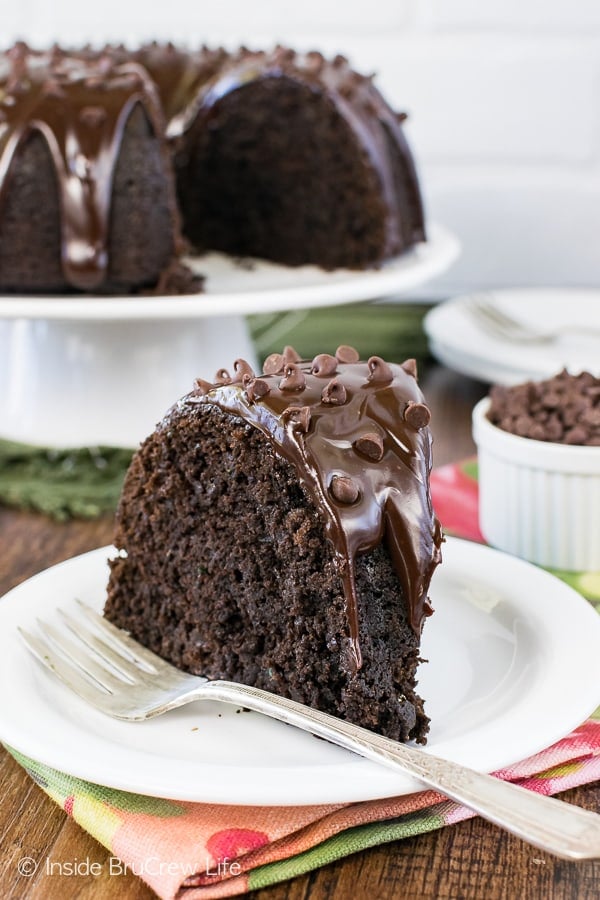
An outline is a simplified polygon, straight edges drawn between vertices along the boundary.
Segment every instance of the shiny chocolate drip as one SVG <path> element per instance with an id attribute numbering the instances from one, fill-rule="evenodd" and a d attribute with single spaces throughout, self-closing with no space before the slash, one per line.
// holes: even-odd
<path id="1" fill-rule="evenodd" d="M 21 144 L 36 132 L 43 136 L 51 156 L 56 175 L 61 209 L 62 266 L 66 281 L 75 288 L 88 291 L 99 288 L 106 279 L 108 267 L 108 236 L 113 177 L 127 120 L 137 104 L 142 105 L 155 134 L 162 135 L 164 128 L 161 109 L 155 87 L 143 68 L 135 63 L 117 64 L 107 56 L 89 58 L 84 55 L 66 54 L 57 49 L 46 53 L 31 51 L 25 44 L 18 44 L 5 56 L 0 74 L 0 206 L 9 188 L 11 164 Z"/>
<path id="2" fill-rule="evenodd" d="M 431 468 L 431 436 L 427 425 L 429 414 L 410 364 L 391 365 L 374 356 L 366 363 L 343 362 L 351 348 L 341 347 L 332 365 L 332 357 L 321 355 L 311 361 L 291 361 L 292 356 L 273 354 L 265 363 L 265 373 L 257 378 L 236 360 L 235 375 L 224 380 L 222 373 L 219 385 L 197 381 L 197 390 L 183 399 L 182 404 L 213 404 L 260 429 L 297 471 L 306 491 L 323 514 L 327 535 L 332 544 L 344 592 L 350 635 L 350 664 L 355 672 L 362 666 L 354 559 L 385 541 L 405 596 L 411 626 L 418 636 L 424 620 L 432 611 L 427 595 L 432 572 L 440 560 L 441 528 L 431 506 L 428 481 Z"/>

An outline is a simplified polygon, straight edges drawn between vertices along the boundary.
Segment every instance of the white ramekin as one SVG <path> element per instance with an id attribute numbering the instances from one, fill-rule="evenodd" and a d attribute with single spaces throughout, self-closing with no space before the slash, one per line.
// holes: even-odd
<path id="1" fill-rule="evenodd" d="M 533 440 L 508 433 L 492 424 L 486 417 L 490 402 L 486 397 L 473 409 L 473 435 L 478 451 L 479 475 L 479 516 L 481 533 L 491 545 L 542 566 L 570 571 L 600 571 L 600 447 L 574 446 Z"/>

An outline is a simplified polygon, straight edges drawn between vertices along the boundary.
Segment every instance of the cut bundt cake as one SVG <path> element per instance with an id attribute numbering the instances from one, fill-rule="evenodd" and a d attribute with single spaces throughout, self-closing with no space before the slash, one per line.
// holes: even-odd
<path id="1" fill-rule="evenodd" d="M 312 263 L 327 269 L 345 267 L 357 269 L 375 265 L 424 239 L 423 213 L 414 163 L 402 132 L 402 116 L 395 115 L 370 81 L 352 71 L 343 56 L 327 62 L 320 53 L 299 54 L 281 47 L 270 53 L 203 49 L 192 51 L 152 43 L 132 51 L 120 46 L 66 52 L 58 48 L 38 53 L 20 42 L 0 56 L 0 292 L 62 293 L 72 291 L 115 293 L 167 289 L 170 275 L 176 293 L 199 289 L 198 281 L 184 276 L 176 262 L 184 251 L 179 225 L 181 213 L 187 249 L 224 251 L 237 256 L 258 256 L 289 265 Z"/>
<path id="2" fill-rule="evenodd" d="M 144 68 L 133 62 L 116 64 L 107 56 L 83 58 L 56 50 L 39 54 L 19 43 L 0 59 L 0 290 L 4 292 L 45 292 L 94 291 L 106 293 L 124 293 L 153 286 L 181 251 L 171 159 L 166 143 L 163 114 L 156 89 Z"/>
<path id="3" fill-rule="evenodd" d="M 377 264 L 424 239 L 423 211 L 413 160 L 402 131 L 401 121 L 372 84 L 372 80 L 353 71 L 344 57 L 338 56 L 330 63 L 319 53 L 298 54 L 280 46 L 272 53 L 243 51 L 222 63 L 188 105 L 170 121 L 169 132 L 177 140 L 175 162 L 178 193 L 185 235 L 197 250 L 216 249 L 235 255 L 262 257 L 290 265 L 313 263 L 327 269 L 342 267 L 358 269 Z"/>
<path id="4" fill-rule="evenodd" d="M 115 543 L 120 553 L 112 562 L 105 616 L 170 662 L 192 673 L 250 684 L 300 701 L 400 740 L 424 741 L 429 724 L 415 686 L 422 623 L 431 610 L 427 597 L 431 575 L 440 558 L 441 531 L 430 502 L 431 441 L 428 412 L 417 384 L 414 360 L 391 366 L 376 356 L 361 364 L 352 348 L 340 347 L 335 356 L 324 354 L 302 362 L 291 348 L 268 358 L 259 378 L 242 359 L 235 361 L 233 377 L 221 369 L 213 384 L 198 380 L 195 390 L 177 403 L 137 452 L 126 478 L 117 515 Z"/>

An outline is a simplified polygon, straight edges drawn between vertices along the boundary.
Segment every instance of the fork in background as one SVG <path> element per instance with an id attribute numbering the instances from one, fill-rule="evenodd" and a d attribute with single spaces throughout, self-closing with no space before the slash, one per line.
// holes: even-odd
<path id="1" fill-rule="evenodd" d="M 476 323 L 493 337 L 498 339 L 517 343 L 545 345 L 553 343 L 568 335 L 600 339 L 600 328 L 567 323 L 559 328 L 551 329 L 539 329 L 515 318 L 497 306 L 493 293 L 487 294 L 477 294 L 470 297 L 464 308 Z"/>
<path id="2" fill-rule="evenodd" d="M 214 681 L 182 672 L 142 646 L 87 606 L 80 603 L 81 618 L 59 611 L 64 622 L 74 637 L 50 624 L 38 621 L 41 638 L 19 627 L 20 634 L 28 648 L 41 663 L 88 703 L 112 717 L 133 722 L 147 719 L 196 700 L 218 700 L 243 706 L 304 730 L 376 762 L 414 777 L 424 784 L 467 806 L 487 819 L 537 847 L 567 859 L 600 858 L 600 815 L 480 773 L 394 741 L 320 711 L 256 688 L 226 681 Z"/>

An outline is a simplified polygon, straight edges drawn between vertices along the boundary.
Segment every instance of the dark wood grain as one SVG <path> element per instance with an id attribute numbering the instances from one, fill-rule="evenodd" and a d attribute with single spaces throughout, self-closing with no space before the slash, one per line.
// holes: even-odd
<path id="1" fill-rule="evenodd" d="M 553 859 L 476 818 L 431 834 L 364 851 L 289 882 L 253 893 L 253 900 L 340 900 L 370 898 L 433 898 L 441 900 L 493 900 L 500 898 L 531 900 L 596 900 L 600 895 L 600 862 L 575 864 Z M 0 754 L 0 812 L 0 897 L 24 900 L 115 900 L 148 900 L 155 895 L 134 875 L 109 875 L 109 852 L 87 835 L 42 792 L 4 750 Z M 42 516 L 0 509 L 0 594 L 49 565 L 110 542 L 112 526 L 109 516 L 94 522 L 53 523 Z M 435 461 L 437 465 L 464 457 L 474 451 L 470 435 L 471 406 L 484 394 L 484 386 L 433 365 L 421 378 L 430 405 L 435 436 Z M 77 859 L 99 864 L 99 875 L 65 877 L 44 872 L 49 864 Z M 590 809 L 600 809 L 600 785 L 571 790 L 564 798 Z M 28 879 L 18 875 L 17 862 L 26 855 L 40 863 L 37 874 Z"/>

